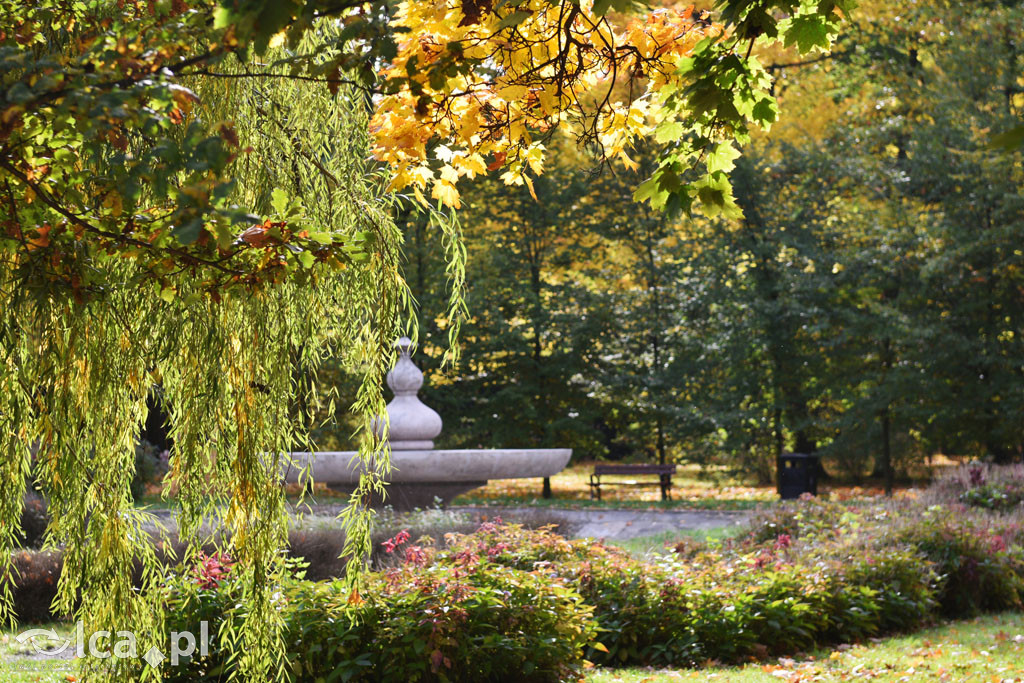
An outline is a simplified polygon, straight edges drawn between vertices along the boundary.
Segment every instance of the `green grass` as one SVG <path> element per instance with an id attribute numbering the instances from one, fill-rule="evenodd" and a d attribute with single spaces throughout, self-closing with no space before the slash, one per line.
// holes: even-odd
<path id="1" fill-rule="evenodd" d="M 673 530 L 653 535 L 627 539 L 617 539 L 608 543 L 626 550 L 635 557 L 642 558 L 651 554 L 667 552 L 669 548 L 685 538 L 693 539 L 699 541 L 720 541 L 737 535 L 746 529 L 741 525 L 734 525 L 710 529 L 697 529 Z"/>
<path id="2" fill-rule="evenodd" d="M 24 657 L 37 651 L 30 642 L 19 643 L 15 636 L 29 629 L 49 629 L 55 631 L 61 640 L 72 637 L 73 626 L 67 623 L 55 622 L 56 623 L 26 625 L 14 631 L 5 630 L 0 636 L 0 651 L 3 661 L 0 665 L 0 675 L 3 681 L 13 683 L 41 683 L 64 682 L 76 679 L 77 666 L 73 661 L 52 659 L 46 660 L 35 660 Z M 37 640 L 41 647 L 48 647 L 52 644 L 44 638 Z"/>
<path id="3" fill-rule="evenodd" d="M 0 675 L 5 683 L 63 683 L 79 680 L 77 675 L 78 667 L 74 662 L 64 661 L 20 661 L 18 662 L 4 662 L 0 671 Z"/>
<path id="4" fill-rule="evenodd" d="M 858 680 L 913 682 L 936 681 L 1024 681 L 1024 613 L 1003 613 L 970 620 L 954 622 L 912 634 L 820 651 L 800 658 L 784 658 L 749 664 L 743 667 L 708 667 L 695 670 L 661 670 L 645 668 L 613 669 L 595 669 L 588 678 L 589 683 L 657 683 L 681 680 L 721 680 L 741 683 L 791 681 L 835 681 Z"/>

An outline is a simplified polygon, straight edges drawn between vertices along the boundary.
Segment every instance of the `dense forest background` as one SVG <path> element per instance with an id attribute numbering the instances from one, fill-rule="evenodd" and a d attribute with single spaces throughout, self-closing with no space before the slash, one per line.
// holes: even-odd
<path id="1" fill-rule="evenodd" d="M 459 217 L 468 247 L 468 316 L 460 331 L 461 361 L 454 370 L 440 368 L 450 322 L 444 318 L 449 294 L 440 233 L 417 216 L 400 216 L 406 240 L 406 275 L 419 309 L 420 346 L 416 359 L 428 376 L 421 395 L 446 421 L 439 445 L 447 447 L 568 446 L 579 459 L 626 459 L 714 464 L 769 481 L 778 452 L 819 452 L 829 473 L 853 480 L 891 468 L 898 474 L 938 453 L 991 458 L 1001 463 L 1024 457 L 1024 175 L 1021 146 L 1000 133 L 1020 129 L 1024 104 L 1024 7 L 1021 2 L 864 1 L 831 55 L 799 60 L 781 51 L 760 56 L 774 74 L 782 112 L 779 123 L 736 158 L 733 179 L 742 217 L 688 218 L 657 212 L 632 200 L 632 190 L 653 167 L 659 148 L 637 150 L 638 173 L 605 168 L 599 174 L 577 171 L 585 154 L 566 141 L 558 164 L 535 181 L 536 199 L 525 189 L 486 179 L 466 188 Z M 337 431 L 321 434 L 321 447 L 342 442 Z"/>

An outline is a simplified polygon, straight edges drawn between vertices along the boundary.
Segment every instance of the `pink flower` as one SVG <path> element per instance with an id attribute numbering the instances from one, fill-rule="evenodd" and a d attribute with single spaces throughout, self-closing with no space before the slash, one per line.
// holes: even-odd
<path id="1" fill-rule="evenodd" d="M 381 544 L 386 553 L 390 554 L 394 552 L 397 547 L 407 542 L 410 537 L 408 530 L 402 530 L 392 538 L 384 541 Z"/>
<path id="2" fill-rule="evenodd" d="M 234 563 L 232 559 L 225 554 L 217 553 L 210 556 L 201 553 L 199 565 L 195 568 L 195 581 L 200 588 L 207 589 L 215 589 L 228 575 Z"/>
<path id="3" fill-rule="evenodd" d="M 503 524 L 503 519 L 499 516 L 494 518 L 493 522 L 484 521 L 478 528 L 478 532 L 483 532 L 488 533 L 496 531 L 499 526 Z"/>
<path id="4" fill-rule="evenodd" d="M 487 554 L 489 559 L 493 559 L 498 555 L 511 547 L 508 543 L 502 542 L 487 549 Z"/>
<path id="5" fill-rule="evenodd" d="M 405 563 L 421 567 L 426 565 L 427 561 L 427 554 L 421 546 L 413 545 L 407 548 L 405 552 Z"/>

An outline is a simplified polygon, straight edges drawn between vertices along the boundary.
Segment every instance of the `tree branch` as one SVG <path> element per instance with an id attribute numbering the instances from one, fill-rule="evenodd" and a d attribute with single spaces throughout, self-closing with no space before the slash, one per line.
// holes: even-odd
<path id="1" fill-rule="evenodd" d="M 171 247 L 157 247 L 146 241 L 105 230 L 92 224 L 63 206 L 50 196 L 48 192 L 39 185 L 31 180 L 5 158 L 0 158 L 0 166 L 32 190 L 42 202 L 73 223 L 88 232 L 124 245 L 128 245 L 154 251 L 162 251 L 177 256 L 185 262 L 194 265 L 206 265 L 233 275 L 243 275 L 246 273 L 223 266 L 222 261 L 215 261 L 201 258 L 185 250 Z"/>

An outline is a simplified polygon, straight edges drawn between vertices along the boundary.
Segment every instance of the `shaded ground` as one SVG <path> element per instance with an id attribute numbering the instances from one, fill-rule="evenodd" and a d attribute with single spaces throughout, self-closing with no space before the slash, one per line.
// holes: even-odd
<path id="1" fill-rule="evenodd" d="M 527 503 L 554 506 L 598 505 L 602 507 L 619 507 L 623 505 L 652 504 L 668 507 L 710 507 L 741 508 L 776 499 L 774 487 L 747 485 L 723 474 L 701 470 L 698 466 L 680 465 L 673 479 L 672 502 L 662 503 L 656 477 L 611 476 L 603 479 L 611 481 L 631 481 L 649 484 L 642 486 L 618 486 L 602 485 L 602 502 L 592 501 L 589 483 L 594 466 L 594 462 L 580 462 L 571 465 L 551 479 L 552 499 L 542 499 L 543 478 L 493 480 L 485 486 L 462 495 L 453 500 L 453 505 L 472 505 L 498 503 L 507 504 Z"/>

